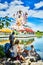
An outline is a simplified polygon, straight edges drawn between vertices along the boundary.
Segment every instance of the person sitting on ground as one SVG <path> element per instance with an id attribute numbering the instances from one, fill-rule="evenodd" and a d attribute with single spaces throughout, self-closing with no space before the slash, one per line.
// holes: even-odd
<path id="1" fill-rule="evenodd" d="M 10 53 L 10 55 L 11 59 L 16 60 L 21 60 L 21 58 L 24 62 L 25 60 L 23 56 L 19 54 L 18 48 L 19 40 L 16 40 L 15 43 L 13 43 L 11 48 L 9 49 Z"/>
<path id="2" fill-rule="evenodd" d="M 17 39 L 14 44 L 13 42 L 12 45 L 10 49 L 9 48 L 10 54 L 11 59 L 16 60 L 17 60 L 18 56 L 19 57 L 17 53 L 17 48 L 19 41 Z"/>
<path id="3" fill-rule="evenodd" d="M 31 44 L 31 49 L 29 53 L 29 55 L 34 57 L 36 60 L 36 61 L 41 59 L 39 55 L 34 48 L 33 44 L 32 46 Z"/>
<path id="4" fill-rule="evenodd" d="M 36 52 L 33 45 L 31 45 L 30 55 L 33 56 L 35 56 Z"/>

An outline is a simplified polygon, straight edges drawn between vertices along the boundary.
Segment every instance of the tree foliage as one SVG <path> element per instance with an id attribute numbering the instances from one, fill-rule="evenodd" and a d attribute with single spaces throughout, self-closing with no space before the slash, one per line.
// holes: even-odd
<path id="1" fill-rule="evenodd" d="M 4 47 L 0 45 L 0 58 L 4 57 L 5 55 L 4 51 Z"/>
<path id="2" fill-rule="evenodd" d="M 0 29 L 4 27 L 8 27 L 9 26 L 11 21 L 8 16 L 4 16 L 6 17 L 0 18 Z"/>

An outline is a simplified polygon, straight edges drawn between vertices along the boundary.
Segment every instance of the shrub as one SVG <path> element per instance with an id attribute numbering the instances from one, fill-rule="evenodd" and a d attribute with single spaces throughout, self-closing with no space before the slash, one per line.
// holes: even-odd
<path id="1" fill-rule="evenodd" d="M 5 55 L 4 51 L 4 47 L 0 45 L 0 58 L 4 57 Z"/>

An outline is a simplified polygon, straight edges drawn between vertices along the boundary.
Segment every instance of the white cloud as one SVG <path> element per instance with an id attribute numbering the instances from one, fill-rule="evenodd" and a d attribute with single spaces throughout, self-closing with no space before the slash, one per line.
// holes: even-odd
<path id="1" fill-rule="evenodd" d="M 3 3 L 4 4 L 0 3 L 0 17 L 3 17 L 7 15 L 7 11 L 1 11 L 1 9 L 7 9 L 9 7 L 7 2 Z"/>
<path id="2" fill-rule="evenodd" d="M 35 9 L 37 9 L 43 6 L 43 1 L 39 1 L 41 2 L 35 4 Z"/>
<path id="3" fill-rule="evenodd" d="M 28 7 L 25 7 L 21 5 L 17 6 L 13 6 L 11 5 L 7 11 L 7 14 L 8 12 L 10 16 L 13 16 L 13 14 L 20 10 L 22 10 L 24 12 L 28 12 Z"/>
<path id="4" fill-rule="evenodd" d="M 0 9 L 4 9 L 2 8 L 6 9 L 8 7 L 8 3 L 6 1 L 4 4 L 0 3 Z"/>
<path id="5" fill-rule="evenodd" d="M 27 22 L 27 25 L 31 27 L 34 31 L 41 30 L 39 31 L 43 31 L 43 24 L 38 25 L 32 24 L 34 23 Z"/>
<path id="6" fill-rule="evenodd" d="M 23 4 L 23 2 L 16 0 L 10 3 L 12 4 L 9 5 L 14 5 L 18 4 L 19 5 Z"/>
<path id="7" fill-rule="evenodd" d="M 0 11 L 0 16 L 4 17 L 5 16 L 9 14 L 9 17 L 12 17 L 14 13 L 15 13 L 19 10 L 22 10 L 23 12 L 27 12 L 29 17 L 32 17 L 43 18 L 43 11 L 42 10 L 38 11 L 34 10 L 29 10 L 28 11 L 29 7 L 26 7 L 20 4 L 23 4 L 23 2 L 15 0 L 16 1 L 11 2 L 8 7 L 8 3 L 6 2 L 3 4 L 0 3 L 0 9 L 6 8 L 9 7 L 7 10 L 8 11 Z M 41 24 L 37 26 L 36 25 L 29 22 L 29 23 L 26 24 L 29 25 L 32 29 L 36 31 L 37 30 L 43 30 L 43 25 Z M 36 6 L 36 5 L 35 4 L 35 6 Z M 38 5 L 37 4 L 37 6 L 38 6 Z M 41 4 L 41 6 L 42 6 L 42 5 Z"/>
<path id="8" fill-rule="evenodd" d="M 9 14 L 10 17 L 12 17 L 14 13 L 15 13 L 19 10 L 23 10 L 21 11 L 29 13 L 28 14 L 28 16 L 40 18 L 43 18 L 43 10 L 38 11 L 34 10 L 29 10 L 28 11 L 29 7 L 26 7 L 22 5 L 20 5 L 24 3 L 21 1 L 15 0 L 9 4 L 9 5 L 8 7 L 8 3 L 6 2 L 3 4 L 0 3 L 0 9 L 9 7 L 5 13 L 5 11 L 3 11 L 1 12 L 0 10 L 0 16 L 5 16 Z M 17 4 L 19 5 L 16 5 Z M 2 15 L 2 13 L 3 13 L 3 14 Z"/>
<path id="9" fill-rule="evenodd" d="M 24 12 L 28 12 L 29 7 L 26 7 L 20 4 L 23 4 L 23 2 L 15 0 L 9 4 L 9 7 L 6 12 L 4 11 L 1 12 L 0 10 L 1 13 L 0 14 L 1 16 L 5 16 L 5 15 L 9 14 L 10 17 L 12 17 L 14 13 L 15 13 L 19 10 L 22 10 Z M 1 8 L 0 9 L 8 7 L 8 4 L 7 3 L 1 4 L 0 2 Z M 7 5 L 7 6 L 6 7 L 6 5 Z M 2 13 L 3 13 L 3 14 L 2 15 Z"/>
<path id="10" fill-rule="evenodd" d="M 16 1 L 11 2 L 10 5 L 9 10 L 8 8 L 7 13 L 9 13 L 9 16 L 13 16 L 13 14 L 20 10 L 22 10 L 24 12 L 28 12 L 29 7 L 26 7 L 20 4 L 23 4 L 23 2 L 15 0 Z M 17 4 L 18 4 L 18 5 L 17 6 Z"/>
<path id="11" fill-rule="evenodd" d="M 28 22 L 27 22 L 26 26 L 27 25 L 33 29 L 35 31 L 37 31 L 36 25 L 32 23 Z"/>
<path id="12" fill-rule="evenodd" d="M 33 17 L 42 18 L 43 18 L 43 10 L 29 10 L 29 16 Z M 37 9 L 43 6 L 43 2 L 42 1 L 40 2 L 36 4 L 35 3 L 35 8 L 33 9 Z"/>
<path id="13" fill-rule="evenodd" d="M 35 11 L 37 10 L 29 10 L 29 16 L 33 17 L 42 18 L 43 18 L 43 10 Z"/>
<path id="14" fill-rule="evenodd" d="M 0 17 L 3 17 L 7 15 L 7 13 L 6 12 L 0 11 Z"/>

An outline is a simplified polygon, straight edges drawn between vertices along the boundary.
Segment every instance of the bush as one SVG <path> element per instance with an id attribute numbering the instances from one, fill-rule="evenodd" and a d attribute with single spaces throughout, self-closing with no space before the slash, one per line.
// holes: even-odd
<path id="1" fill-rule="evenodd" d="M 4 47 L 0 45 L 0 58 L 4 57 L 5 55 L 4 51 Z"/>

